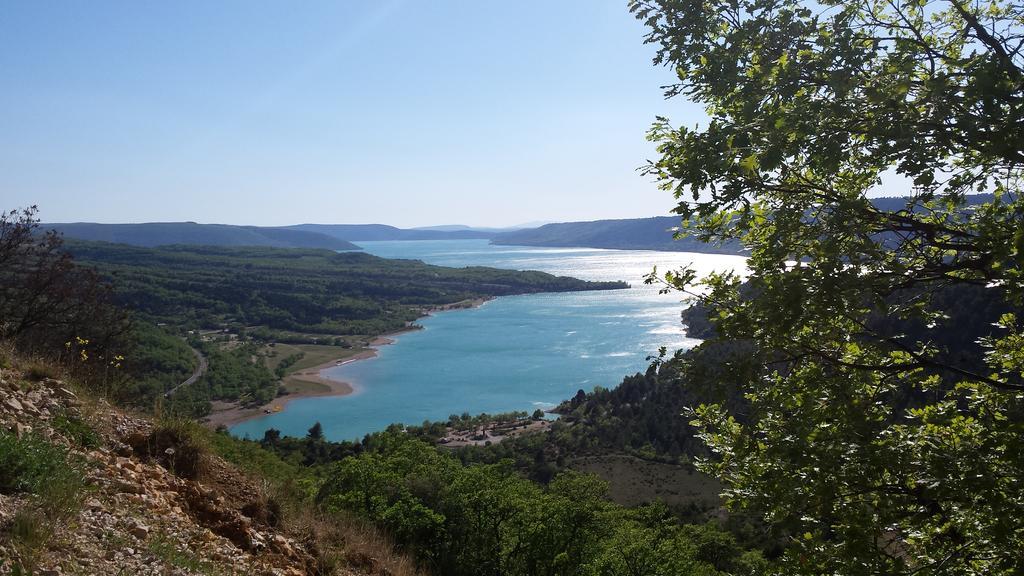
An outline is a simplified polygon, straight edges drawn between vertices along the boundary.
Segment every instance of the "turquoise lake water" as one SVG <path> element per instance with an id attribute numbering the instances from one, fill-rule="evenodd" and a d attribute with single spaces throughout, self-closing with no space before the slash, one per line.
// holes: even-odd
<path id="1" fill-rule="evenodd" d="M 330 440 L 356 439 L 394 423 L 419 424 L 426 420 L 443 420 L 453 413 L 501 412 L 552 407 L 580 390 L 616 386 L 626 375 L 647 369 L 649 357 L 663 345 L 672 350 L 694 346 L 697 341 L 687 338 L 680 319 L 680 295 L 659 295 L 657 288 L 643 285 L 642 278 L 654 267 L 668 269 L 691 263 L 700 271 L 743 269 L 744 258 L 735 256 L 671 252 L 490 246 L 486 240 L 449 240 L 445 241 L 358 242 L 367 252 L 384 257 L 419 259 L 431 264 L 459 267 L 482 265 L 521 270 L 536 270 L 590 280 L 624 280 L 632 285 L 626 290 L 524 295 L 497 298 L 478 308 L 438 313 L 418 321 L 425 329 L 396 336 L 394 344 L 380 347 L 378 357 L 327 369 L 323 374 L 352 384 L 356 391 L 350 396 L 301 399 L 290 402 L 284 411 L 233 426 L 233 434 L 260 439 L 267 428 L 276 428 L 288 435 L 301 436 L 318 420 Z"/>

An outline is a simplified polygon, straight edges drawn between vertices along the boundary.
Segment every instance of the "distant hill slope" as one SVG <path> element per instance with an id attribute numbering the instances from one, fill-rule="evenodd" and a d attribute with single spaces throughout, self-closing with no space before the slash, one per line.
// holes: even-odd
<path id="1" fill-rule="evenodd" d="M 291 230 L 314 232 L 324 234 L 339 239 L 349 241 L 427 240 L 464 239 L 489 239 L 497 234 L 493 231 L 470 228 L 466 229 L 403 229 L 392 226 L 380 224 L 302 224 L 285 227 Z"/>
<path id="2" fill-rule="evenodd" d="M 449 268 L 429 265 L 417 260 L 385 259 L 362 252 L 338 252 L 310 249 L 281 249 L 266 247 L 183 246 L 147 248 L 111 243 L 67 240 L 64 247 L 79 264 L 97 269 L 105 278 L 114 279 L 118 300 L 151 321 L 187 328 L 225 328 L 235 321 L 240 326 L 261 326 L 306 334 L 345 335 L 377 335 L 400 329 L 423 315 L 424 309 L 475 299 L 517 294 L 621 289 L 629 286 L 623 282 L 591 282 L 534 271 L 520 271 L 482 267 Z"/>
<path id="3" fill-rule="evenodd" d="M 550 222 L 539 222 L 535 223 L 504 227 L 486 227 L 462 225 L 444 225 L 416 227 L 409 229 L 419 231 L 441 231 L 445 232 L 458 231 L 470 231 L 493 235 L 496 234 L 515 231 L 530 228 L 534 228 Z"/>
<path id="4" fill-rule="evenodd" d="M 55 229 L 66 237 L 92 241 L 101 241 L 147 247 L 170 245 L 246 246 L 260 246 L 286 248 L 317 248 L 335 250 L 360 250 L 358 246 L 337 237 L 311 231 L 272 227 L 241 226 L 218 224 L 199 224 L 192 222 L 160 222 L 156 223 L 122 224 L 74 223 L 57 223 L 41 225 L 45 229 Z"/>
<path id="5" fill-rule="evenodd" d="M 635 249 L 740 254 L 740 246 L 734 243 L 723 246 L 709 245 L 692 238 L 674 240 L 671 229 L 680 225 L 680 217 L 666 216 L 639 219 L 605 220 L 549 224 L 540 227 L 499 234 L 492 238 L 492 244 L 558 247 L 584 247 L 618 249 Z"/>
<path id="6" fill-rule="evenodd" d="M 722 246 L 709 245 L 692 238 L 673 239 L 672 229 L 681 226 L 680 218 L 676 216 L 665 216 L 648 218 L 559 223 L 549 224 L 535 228 L 512 231 L 493 235 L 491 244 L 556 247 L 582 247 L 616 249 L 633 249 L 741 254 L 743 248 L 737 243 L 728 243 Z M 877 208 L 887 211 L 897 211 L 906 207 L 906 199 L 902 197 L 879 197 L 871 200 Z M 968 206 L 992 201 L 992 194 L 979 194 L 966 197 Z"/>

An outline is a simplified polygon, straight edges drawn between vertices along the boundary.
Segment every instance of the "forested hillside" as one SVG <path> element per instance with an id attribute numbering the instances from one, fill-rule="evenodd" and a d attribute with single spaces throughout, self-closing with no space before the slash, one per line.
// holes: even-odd
<path id="1" fill-rule="evenodd" d="M 123 224 L 75 223 L 47 223 L 42 228 L 56 230 L 68 238 L 90 241 L 100 241 L 149 247 L 168 245 L 249 246 L 263 246 L 289 248 L 318 248 L 334 250 L 360 250 L 358 246 L 332 236 L 308 231 L 285 228 L 227 225 L 221 224 L 199 224 L 192 222 L 159 222 L 155 223 Z"/>
<path id="2" fill-rule="evenodd" d="M 275 374 L 269 369 L 276 351 L 268 346 L 277 342 L 336 346 L 335 358 L 344 356 L 381 334 L 404 329 L 430 309 L 483 298 L 521 293 L 619 289 L 627 285 L 617 282 L 588 282 L 536 272 L 525 272 L 479 267 L 456 269 L 432 266 L 413 260 L 390 260 L 356 252 L 337 253 L 330 250 L 191 246 L 145 248 L 118 244 L 67 240 L 63 247 L 81 267 L 93 270 L 112 284 L 114 300 L 133 311 L 137 319 L 128 365 L 137 371 L 128 388 L 119 389 L 126 401 L 146 407 L 163 394 L 176 390 L 169 404 L 191 415 L 206 415 L 212 401 L 219 400 L 257 406 L 273 400 L 282 390 L 279 384 L 285 373 Z M 209 368 L 194 385 L 177 389 L 197 364 L 189 345 L 209 359 Z"/>
<path id="3" fill-rule="evenodd" d="M 496 232 L 474 229 L 438 229 L 426 228 L 404 229 L 382 224 L 301 224 L 286 227 L 286 229 L 318 233 L 349 241 L 394 241 L 419 240 L 474 239 L 484 239 L 492 237 Z"/>
<path id="4" fill-rule="evenodd" d="M 493 244 L 562 247 L 580 247 L 705 252 L 738 254 L 742 251 L 738 243 L 731 242 L 721 246 L 710 245 L 691 238 L 673 239 L 674 230 L 680 227 L 679 217 L 666 216 L 640 219 L 606 220 L 547 224 L 535 229 L 528 229 L 498 234 L 491 239 Z"/>
<path id="5" fill-rule="evenodd" d="M 376 334 L 399 329 L 423 314 L 424 309 L 469 299 L 524 293 L 619 289 L 627 285 L 620 282 L 589 282 L 537 272 L 523 272 L 483 267 L 445 268 L 411 260 L 389 260 L 361 253 L 335 253 L 329 250 L 180 246 L 157 248 L 144 248 L 113 244 L 70 241 L 65 246 L 79 264 L 94 268 L 114 283 L 119 300 L 151 320 L 191 328 L 223 328 L 229 326 L 265 326 L 273 329 L 330 335 Z"/>
<path id="6" fill-rule="evenodd" d="M 557 223 L 547 224 L 539 227 L 495 234 L 491 237 L 492 244 L 558 247 L 585 247 L 611 249 L 679 251 L 706 253 L 744 254 L 743 247 L 737 239 L 729 239 L 720 243 L 705 243 L 696 236 L 696 230 L 688 230 L 677 215 L 647 218 Z M 869 200 L 878 209 L 895 213 L 908 208 L 906 197 L 880 197 Z M 965 196 L 965 207 L 975 206 L 992 199 L 992 194 L 974 194 Z M 679 232 L 684 233 L 676 237 Z"/>

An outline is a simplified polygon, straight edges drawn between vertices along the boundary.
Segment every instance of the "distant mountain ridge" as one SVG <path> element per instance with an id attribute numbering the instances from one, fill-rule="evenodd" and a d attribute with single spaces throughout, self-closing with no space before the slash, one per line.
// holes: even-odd
<path id="1" fill-rule="evenodd" d="M 484 233 L 493 234 L 516 231 L 529 228 L 532 229 L 551 222 L 536 222 L 504 227 L 488 227 L 461 225 L 460 224 L 450 225 L 440 225 L 415 227 L 410 230 L 424 230 L 443 231 L 464 231 L 469 230 Z"/>
<path id="2" fill-rule="evenodd" d="M 420 240 L 473 239 L 489 239 L 495 235 L 494 231 L 466 227 L 465 229 L 450 227 L 411 229 L 405 229 L 383 224 L 301 224 L 284 227 L 285 229 L 318 233 L 348 241 L 375 241 Z"/>
<path id="3" fill-rule="evenodd" d="M 678 251 L 735 254 L 741 253 L 743 247 L 734 242 L 719 246 L 704 243 L 694 238 L 674 239 L 672 229 L 680 226 L 680 219 L 677 215 L 636 219 L 604 220 L 548 224 L 534 229 L 528 229 L 498 234 L 491 239 L 491 244 L 554 247 L 583 247 L 613 249 Z"/>
<path id="4" fill-rule="evenodd" d="M 43 228 L 53 228 L 70 238 L 118 243 L 149 247 L 177 244 L 221 246 L 259 246 L 289 248 L 321 248 L 335 250 L 361 250 L 352 242 L 370 241 L 451 240 L 486 239 L 493 244 L 547 247 L 582 247 L 608 249 L 678 251 L 709 253 L 743 254 L 742 246 L 737 242 L 729 242 L 720 246 L 704 243 L 694 238 L 673 239 L 674 232 L 681 224 L 679 216 L 659 216 L 650 218 L 613 219 L 545 224 L 535 228 L 503 229 L 457 225 L 448 225 L 406 229 L 383 224 L 302 224 L 278 227 L 243 226 L 186 222 L 127 224 L 67 223 L 46 224 Z M 906 197 L 882 197 L 871 199 L 877 208 L 887 211 L 897 211 L 906 207 Z M 967 206 L 993 201 L 991 193 L 967 196 Z"/>
<path id="5" fill-rule="evenodd" d="M 361 250 L 355 244 L 333 236 L 310 231 L 276 227 L 243 226 L 219 224 L 200 224 L 193 222 L 155 222 L 153 223 L 120 224 L 80 223 L 53 223 L 40 225 L 44 229 L 54 229 L 69 238 L 93 241 L 101 241 L 147 247 L 170 245 L 255 246 L 286 248 L 317 248 L 335 250 Z"/>
<path id="6" fill-rule="evenodd" d="M 743 247 L 737 242 L 731 242 L 718 246 L 704 243 L 695 238 L 673 239 L 674 231 L 682 225 L 679 216 L 661 216 L 648 218 L 603 220 L 546 224 L 536 228 L 512 231 L 493 235 L 491 244 L 551 247 L 580 247 L 617 249 L 678 251 L 710 253 L 743 254 Z M 880 210 L 894 212 L 906 208 L 907 197 L 881 197 L 872 199 L 872 203 Z M 992 201 L 993 194 L 977 194 L 966 197 L 966 204 L 970 206 Z"/>

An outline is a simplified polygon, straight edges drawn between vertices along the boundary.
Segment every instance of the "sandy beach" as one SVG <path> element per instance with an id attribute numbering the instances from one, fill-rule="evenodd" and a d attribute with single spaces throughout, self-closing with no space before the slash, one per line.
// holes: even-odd
<path id="1" fill-rule="evenodd" d="M 289 375 L 296 380 L 322 385 L 320 389 L 291 393 L 278 397 L 265 405 L 254 407 L 243 407 L 233 403 L 213 401 L 211 414 L 203 419 L 203 423 L 212 428 L 223 426 L 229 427 L 248 420 L 284 410 L 291 401 L 303 398 L 330 396 L 344 396 L 352 393 L 354 389 L 349 383 L 329 378 L 322 374 L 323 370 L 356 361 L 375 357 L 378 352 L 374 349 L 368 349 L 351 356 L 326 362 L 314 367 Z M 390 344 L 395 341 L 385 337 L 377 337 L 370 344 L 375 347 Z M 396 335 L 401 332 L 397 332 L 390 335 Z"/>
<path id="2" fill-rule="evenodd" d="M 293 379 L 319 385 L 315 388 L 280 396 L 264 405 L 255 407 L 242 407 L 235 403 L 213 401 L 211 413 L 200 421 L 213 429 L 222 426 L 230 427 L 240 423 L 272 413 L 283 411 L 291 401 L 303 398 L 350 395 L 354 390 L 350 383 L 329 378 L 323 375 L 324 370 L 353 362 L 377 357 L 377 348 L 395 343 L 393 337 L 421 329 L 418 325 L 375 337 L 369 344 L 370 348 L 344 358 L 334 359 L 313 367 L 288 375 Z M 437 312 L 479 307 L 492 298 L 478 298 L 430 308 L 424 311 L 424 317 Z"/>

